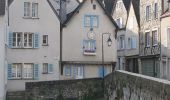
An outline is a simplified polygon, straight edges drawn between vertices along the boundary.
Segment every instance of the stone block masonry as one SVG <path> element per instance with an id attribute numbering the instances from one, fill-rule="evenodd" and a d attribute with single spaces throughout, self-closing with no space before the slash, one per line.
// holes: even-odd
<path id="1" fill-rule="evenodd" d="M 170 81 L 160 79 L 146 76 L 132 73 L 123 71 L 117 71 L 111 74 L 106 77 L 105 77 L 104 81 L 105 83 L 105 87 L 104 92 L 105 90 L 105 96 L 106 100 L 170 100 Z"/>
<path id="2" fill-rule="evenodd" d="M 76 80 L 72 80 L 54 81 L 40 82 L 26 83 L 26 100 L 98 100 L 103 97 L 103 90 L 102 85 L 103 83 L 101 78 L 93 78 L 95 79 L 90 79 Z"/>
<path id="3" fill-rule="evenodd" d="M 34 82 L 26 83 L 26 91 L 20 92 L 7 93 L 7 100 L 170 100 L 170 81 L 165 80 L 151 77 L 138 74 L 136 74 L 124 71 L 116 71 L 104 78 L 104 81 L 100 78 L 85 79 L 79 80 L 66 80 L 52 81 L 38 82 Z M 104 89 L 103 86 L 103 82 L 104 84 Z"/>

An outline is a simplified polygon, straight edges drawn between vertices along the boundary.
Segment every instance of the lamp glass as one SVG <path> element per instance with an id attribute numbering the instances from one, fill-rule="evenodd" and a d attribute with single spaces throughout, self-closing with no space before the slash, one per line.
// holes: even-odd
<path id="1" fill-rule="evenodd" d="M 112 41 L 110 37 L 110 35 L 107 42 L 109 47 L 112 45 Z"/>

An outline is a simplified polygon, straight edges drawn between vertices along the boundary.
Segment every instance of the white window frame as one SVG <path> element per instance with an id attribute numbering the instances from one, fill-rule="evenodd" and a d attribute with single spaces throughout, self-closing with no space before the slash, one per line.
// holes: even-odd
<path id="1" fill-rule="evenodd" d="M 131 39 L 131 49 L 136 49 L 137 47 L 137 37 L 136 36 L 132 36 Z M 135 43 L 135 47 L 133 47 L 133 43 Z"/>
<path id="2" fill-rule="evenodd" d="M 84 21 L 84 26 L 87 27 L 99 27 L 99 16 L 97 15 L 85 15 L 84 18 L 85 16 Z M 96 22 L 96 25 L 93 23 Z M 87 19 L 88 18 L 90 19 Z"/>
<path id="3" fill-rule="evenodd" d="M 154 18 L 157 19 L 158 17 L 158 2 L 155 2 L 154 5 Z M 156 9 L 156 5 L 157 3 L 157 7 Z"/>
<path id="4" fill-rule="evenodd" d="M 125 49 L 125 35 L 120 35 L 119 38 L 119 50 Z M 122 37 L 122 41 L 121 39 Z"/>
<path id="5" fill-rule="evenodd" d="M 151 10 L 152 12 L 151 7 L 153 6 L 150 5 L 145 6 L 147 7 L 145 8 L 146 10 L 145 9 L 146 14 L 145 17 L 146 21 L 150 21 L 151 19 Z M 148 8 L 147 10 L 147 8 L 148 7 L 150 7 L 150 9 Z M 148 9 L 149 11 L 147 11 Z M 147 15 L 148 13 L 148 17 Z"/>
<path id="6" fill-rule="evenodd" d="M 24 39 L 22 38 L 23 36 L 22 36 L 22 32 L 13 32 L 13 35 L 12 35 L 13 37 L 12 38 L 13 38 L 13 42 L 12 42 L 13 43 L 12 46 L 13 46 L 13 48 L 21 48 L 22 47 L 22 40 Z M 19 38 L 18 36 L 19 36 L 19 33 L 21 37 L 20 37 L 20 41 L 18 41 L 18 38 Z M 14 35 L 15 35 L 15 38 L 14 38 Z M 15 40 L 14 40 L 15 39 Z"/>
<path id="7" fill-rule="evenodd" d="M 42 45 L 45 46 L 49 45 L 48 44 L 48 35 L 43 35 Z M 43 42 L 46 41 L 45 43 Z M 44 41 L 44 39 L 45 39 L 45 40 Z"/>
<path id="8" fill-rule="evenodd" d="M 147 31 L 145 31 L 145 47 L 150 47 L 151 43 L 149 42 L 151 42 L 150 35 L 151 37 L 150 33 L 151 35 L 150 30 Z M 149 33 L 149 37 L 147 36 L 146 38 L 146 33 Z M 149 39 L 149 40 L 148 41 L 148 39 Z"/>
<path id="9" fill-rule="evenodd" d="M 15 63 L 13 64 L 12 63 L 12 79 L 21 79 L 22 77 L 22 64 L 20 63 Z M 20 74 L 20 77 L 17 75 Z M 15 75 L 14 77 L 13 75 L 14 73 Z M 15 71 L 14 68 L 14 67 L 15 67 Z M 17 66 L 15 66 L 13 65 L 15 65 Z"/>
<path id="10" fill-rule="evenodd" d="M 43 63 L 43 74 L 48 74 L 48 63 Z"/>
<path id="11" fill-rule="evenodd" d="M 26 32 L 24 33 L 23 34 L 23 47 L 26 48 L 33 48 L 33 44 L 34 40 L 33 42 L 34 38 L 34 34 L 32 33 Z M 29 40 L 29 35 L 32 35 L 32 39 L 31 40 L 33 41 L 29 41 L 30 39 Z M 26 47 L 25 44 L 25 34 L 27 36 L 26 39 L 27 39 L 26 43 Z M 32 43 L 32 46 L 29 46 L 29 43 Z"/>
<path id="12" fill-rule="evenodd" d="M 38 18 L 38 3 L 32 2 L 32 18 Z"/>
<path id="13" fill-rule="evenodd" d="M 25 19 L 30 18 L 34 19 L 37 18 L 38 20 L 38 10 L 39 6 L 38 8 L 39 4 L 36 2 L 24 2 L 24 17 L 22 18 L 27 18 Z M 25 3 L 28 3 L 29 4 L 27 8 L 25 5 Z M 38 6 L 35 6 L 36 5 Z"/>
<path id="14" fill-rule="evenodd" d="M 65 66 L 65 75 L 67 76 L 71 76 L 71 68 L 73 67 L 69 66 Z"/>
<path id="15" fill-rule="evenodd" d="M 153 46 L 157 46 L 159 41 L 159 39 L 158 28 L 154 28 L 153 30 L 152 28 L 152 44 Z M 153 32 L 156 31 L 157 33 L 156 41 L 158 42 L 154 43 L 155 39 L 154 41 L 155 37 L 153 36 Z"/>
<path id="16" fill-rule="evenodd" d="M 31 3 L 29 2 L 24 2 L 24 17 L 31 17 L 31 12 L 30 14 L 31 10 Z M 27 6 L 25 5 L 28 4 Z"/>
<path id="17" fill-rule="evenodd" d="M 22 70 L 24 70 L 22 72 L 24 80 L 25 79 L 33 79 L 34 77 L 34 67 L 32 63 L 24 63 L 23 66 Z M 26 66 L 27 65 L 32 65 L 30 66 L 29 67 L 33 67 L 29 69 L 30 68 L 25 68 L 27 67 L 29 66 Z M 31 71 L 33 72 L 28 72 Z M 31 69 L 31 70 L 30 71 L 30 69 Z M 25 74 L 25 72 L 26 72 L 26 73 Z M 31 75 L 31 76 L 30 77 L 30 75 Z"/>

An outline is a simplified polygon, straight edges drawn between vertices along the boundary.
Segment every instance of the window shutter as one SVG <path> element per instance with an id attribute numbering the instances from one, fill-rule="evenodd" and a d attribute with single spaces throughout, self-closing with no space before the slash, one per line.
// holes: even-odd
<path id="1" fill-rule="evenodd" d="M 67 64 L 64 68 L 64 72 L 66 73 L 64 73 L 66 77 L 67 75 Z"/>
<path id="2" fill-rule="evenodd" d="M 34 36 L 34 48 L 39 48 L 40 43 L 39 45 L 40 38 L 39 40 L 40 36 L 39 38 L 39 33 L 35 33 Z"/>
<path id="3" fill-rule="evenodd" d="M 8 78 L 9 80 L 12 79 L 12 64 L 8 64 Z"/>
<path id="4" fill-rule="evenodd" d="M 83 78 L 85 78 L 85 68 L 83 64 Z"/>
<path id="5" fill-rule="evenodd" d="M 102 78 L 103 78 L 103 67 L 99 67 L 99 77 Z"/>
<path id="6" fill-rule="evenodd" d="M 8 43 L 8 47 L 11 48 L 12 48 L 13 44 L 13 33 L 11 32 L 9 32 Z"/>
<path id="7" fill-rule="evenodd" d="M 34 79 L 37 80 L 39 79 L 39 65 L 38 64 L 34 64 Z"/>
<path id="8" fill-rule="evenodd" d="M 48 64 L 48 73 L 53 73 L 53 64 Z"/>
<path id="9" fill-rule="evenodd" d="M 108 75 L 107 74 L 107 68 L 104 68 L 104 76 Z"/>

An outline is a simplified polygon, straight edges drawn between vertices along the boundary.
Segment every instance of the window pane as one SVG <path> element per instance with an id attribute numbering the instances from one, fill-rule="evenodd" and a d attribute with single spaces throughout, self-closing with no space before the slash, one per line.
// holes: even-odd
<path id="1" fill-rule="evenodd" d="M 23 77 L 26 78 L 33 78 L 33 64 L 24 64 L 23 69 Z"/>
<path id="2" fill-rule="evenodd" d="M 32 17 L 38 17 L 38 3 L 33 3 L 32 6 Z"/>
<path id="3" fill-rule="evenodd" d="M 24 2 L 24 16 L 26 17 L 30 16 L 30 3 L 28 2 Z"/>
<path id="4" fill-rule="evenodd" d="M 92 19 L 93 27 L 97 27 L 98 25 L 98 17 L 97 16 L 93 16 Z"/>
<path id="5" fill-rule="evenodd" d="M 43 73 L 48 73 L 48 63 L 43 63 Z"/>
<path id="6" fill-rule="evenodd" d="M 12 77 L 15 78 L 21 78 L 21 64 L 13 64 L 12 69 Z"/>
<path id="7" fill-rule="evenodd" d="M 47 45 L 48 43 L 48 35 L 43 35 L 43 45 Z"/>
<path id="8" fill-rule="evenodd" d="M 90 16 L 85 16 L 85 24 L 84 22 L 85 26 L 90 26 Z"/>

